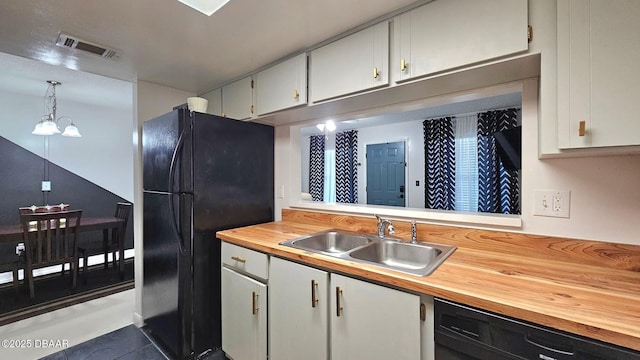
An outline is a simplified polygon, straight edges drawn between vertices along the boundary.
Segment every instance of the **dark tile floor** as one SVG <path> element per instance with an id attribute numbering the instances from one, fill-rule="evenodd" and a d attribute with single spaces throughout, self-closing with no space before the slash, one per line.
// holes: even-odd
<path id="1" fill-rule="evenodd" d="M 163 353 L 139 328 L 133 325 L 122 328 L 50 355 L 40 360 L 150 360 L 165 360 L 169 359 Z M 226 358 L 222 352 L 210 353 L 210 355 L 201 360 L 222 360 Z"/>
<path id="2" fill-rule="evenodd" d="M 43 358 L 41 359 L 50 360 L 126 360 L 132 359 L 141 360 L 168 360 L 163 354 L 144 334 L 140 329 L 133 325 L 131 325 L 87 341 Z"/>

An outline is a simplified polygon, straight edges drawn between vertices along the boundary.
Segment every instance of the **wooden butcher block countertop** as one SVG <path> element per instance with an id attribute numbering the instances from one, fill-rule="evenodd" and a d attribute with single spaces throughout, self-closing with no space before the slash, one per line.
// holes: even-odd
<path id="1" fill-rule="evenodd" d="M 290 210 L 284 209 L 282 221 L 263 224 L 218 232 L 216 236 L 224 241 L 295 261 L 412 291 L 439 297 L 640 351 L 640 246 L 599 242 L 424 224 L 418 224 L 418 240 L 454 245 L 458 248 L 435 272 L 425 277 L 418 277 L 359 263 L 278 245 L 283 241 L 329 229 L 340 229 L 370 233 L 376 233 L 376 219 L 370 218 Z M 404 239 L 410 239 L 410 226 L 408 222 L 394 221 L 395 235 Z"/>

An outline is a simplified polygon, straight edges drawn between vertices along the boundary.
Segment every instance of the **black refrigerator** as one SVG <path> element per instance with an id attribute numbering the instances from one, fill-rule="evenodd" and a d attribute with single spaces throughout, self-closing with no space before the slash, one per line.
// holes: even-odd
<path id="1" fill-rule="evenodd" d="M 221 354 L 221 277 L 220 241 L 215 238 L 215 231 L 272 221 L 274 216 L 274 131 L 272 126 L 236 120 L 179 109 L 143 123 L 142 136 L 143 163 L 144 212 L 142 315 L 145 322 L 143 329 L 175 359 L 189 359 L 213 352 Z"/>

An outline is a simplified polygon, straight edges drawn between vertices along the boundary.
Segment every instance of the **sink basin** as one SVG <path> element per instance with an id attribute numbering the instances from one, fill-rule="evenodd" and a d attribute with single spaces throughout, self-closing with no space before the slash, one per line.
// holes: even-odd
<path id="1" fill-rule="evenodd" d="M 313 252 L 319 253 L 360 263 L 365 263 L 417 276 L 425 276 L 431 274 L 456 248 L 452 246 L 427 242 L 407 243 L 391 238 L 379 238 L 373 235 L 352 232 L 340 230 L 328 230 L 279 243 L 282 245 Z"/>
<path id="2" fill-rule="evenodd" d="M 333 254 L 337 254 L 344 253 L 351 250 L 368 244 L 373 241 L 365 235 L 343 231 L 338 231 L 330 230 L 306 236 L 281 243 L 281 245 L 291 246 L 292 247 L 312 251 Z"/>
<path id="3" fill-rule="evenodd" d="M 431 273 L 456 249 L 445 245 L 421 243 L 415 244 L 390 241 L 379 241 L 353 251 L 349 255 L 351 258 L 380 266 L 386 268 L 395 270 L 415 275 L 424 276 Z"/>

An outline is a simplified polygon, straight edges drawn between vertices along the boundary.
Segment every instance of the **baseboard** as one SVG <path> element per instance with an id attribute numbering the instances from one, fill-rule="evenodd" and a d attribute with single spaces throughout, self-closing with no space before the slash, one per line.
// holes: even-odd
<path id="1" fill-rule="evenodd" d="M 140 328 L 140 327 L 144 326 L 144 320 L 142 316 L 142 315 L 137 312 L 134 312 L 133 315 L 133 324 L 138 327 Z"/>
<path id="2" fill-rule="evenodd" d="M 0 326 L 1 326 L 58 309 L 84 302 L 134 288 L 134 281 L 132 280 L 113 285 L 63 298 L 40 304 L 31 307 L 18 310 L 5 314 L 0 317 Z"/>

